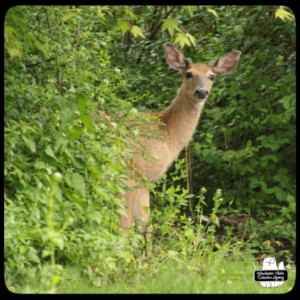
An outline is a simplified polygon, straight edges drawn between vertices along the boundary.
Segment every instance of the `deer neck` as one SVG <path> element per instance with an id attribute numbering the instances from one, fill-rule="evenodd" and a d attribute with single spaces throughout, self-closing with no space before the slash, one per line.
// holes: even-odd
<path id="1" fill-rule="evenodd" d="M 176 97 L 172 102 L 170 106 L 163 111 L 162 121 L 166 124 L 165 130 L 166 130 L 169 136 L 169 143 L 170 149 L 173 153 L 176 158 L 182 149 L 187 146 L 197 126 L 205 101 L 201 102 L 196 102 L 192 99 L 187 98 L 182 87 L 178 93 Z"/>

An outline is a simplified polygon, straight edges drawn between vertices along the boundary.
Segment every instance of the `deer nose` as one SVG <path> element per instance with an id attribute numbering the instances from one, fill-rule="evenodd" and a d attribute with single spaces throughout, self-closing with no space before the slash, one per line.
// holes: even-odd
<path id="1" fill-rule="evenodd" d="M 208 93 L 207 89 L 200 87 L 202 88 L 197 88 L 194 93 L 194 96 L 197 98 L 202 99 L 206 99 L 208 97 L 209 93 Z"/>

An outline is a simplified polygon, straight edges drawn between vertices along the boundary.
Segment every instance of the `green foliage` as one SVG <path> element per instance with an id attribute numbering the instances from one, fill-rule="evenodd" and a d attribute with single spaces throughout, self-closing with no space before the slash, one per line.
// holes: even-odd
<path id="1" fill-rule="evenodd" d="M 153 251 L 158 260 L 182 261 L 186 263 L 197 251 L 208 258 L 217 249 L 235 253 L 259 251 L 276 253 L 275 245 L 283 242 L 291 245 L 290 249 L 278 251 L 290 259 L 295 246 L 296 190 L 295 172 L 296 142 L 295 20 L 290 9 L 276 6 L 68 6 L 15 6 L 6 13 L 4 29 L 5 148 L 5 278 L 16 283 L 37 280 L 41 283 L 35 290 L 28 287 L 27 292 L 55 292 L 60 282 L 68 276 L 66 270 L 73 269 L 86 277 L 96 286 L 112 283 L 123 274 L 133 276 L 159 269 L 139 257 L 145 241 L 133 230 L 126 239 L 118 228 L 118 214 L 124 214 L 124 203 L 116 196 L 126 191 L 123 181 L 128 177 L 125 158 L 134 155 L 134 149 L 126 148 L 128 137 L 139 144 L 140 136 L 146 134 L 156 135 L 148 131 L 146 119 L 136 111 L 159 111 L 169 105 L 182 82 L 163 60 L 163 43 L 172 41 L 184 48 L 185 54 L 196 62 L 207 63 L 234 49 L 240 50 L 242 55 L 239 65 L 232 74 L 217 79 L 213 91 L 201 117 L 200 123 L 190 147 L 190 166 L 193 177 L 186 176 L 186 163 L 181 157 L 169 173 L 160 182 L 153 185 L 151 214 L 154 240 Z M 264 225 L 252 221 L 243 232 L 243 241 L 228 228 L 222 243 L 214 237 L 220 225 L 218 214 L 232 211 L 249 214 L 264 221 Z M 105 111 L 107 115 L 99 114 L 98 110 Z M 126 127 L 129 119 L 133 127 Z"/>
<path id="2" fill-rule="evenodd" d="M 294 15 L 290 13 L 286 10 L 282 7 L 284 6 L 279 6 L 281 7 L 277 9 L 275 13 L 275 17 L 278 18 L 282 19 L 284 22 L 286 19 L 290 20 L 294 20 Z"/>
<path id="3" fill-rule="evenodd" d="M 227 47 L 236 43 L 233 47 L 241 50 L 243 54 L 238 70 L 232 75 L 226 78 L 220 78 L 206 109 L 203 114 L 200 133 L 195 136 L 195 142 L 192 146 L 192 152 L 200 158 L 199 168 L 194 166 L 194 172 L 200 176 L 194 176 L 195 183 L 205 177 L 209 180 L 215 188 L 222 188 L 226 202 L 234 200 L 234 207 L 241 211 L 243 210 L 261 218 L 274 218 L 283 223 L 290 222 L 286 217 L 280 218 L 279 213 L 282 208 L 290 203 L 287 199 L 295 196 L 295 108 L 296 102 L 295 89 L 296 85 L 294 64 L 295 56 L 294 24 L 275 21 L 264 17 L 265 10 L 259 7 L 247 10 L 243 9 L 231 10 L 231 20 L 235 20 L 235 15 L 239 14 L 240 25 L 235 25 L 233 29 L 239 26 L 245 47 L 234 39 L 231 31 L 218 25 L 218 30 Z M 255 19 L 255 26 L 249 26 L 250 19 Z M 269 48 L 266 52 L 266 40 Z M 203 164 L 209 167 L 203 169 Z M 251 42 L 250 37 L 255 37 Z"/>
<path id="4" fill-rule="evenodd" d="M 109 103 L 111 112 L 118 110 L 126 111 L 131 108 L 111 93 L 116 86 L 114 82 L 122 82 L 122 75 L 111 68 L 109 58 L 104 47 L 97 52 L 93 50 L 99 48 L 98 42 L 92 43 L 93 38 L 91 34 L 85 40 L 85 46 L 75 50 L 71 48 L 65 53 L 63 49 L 54 51 L 54 65 L 50 60 L 48 67 L 37 54 L 29 54 L 21 61 L 12 60 L 7 55 L 6 64 L 5 89 L 5 158 L 5 255 L 7 276 L 25 277 L 30 281 L 31 275 L 38 271 L 42 279 L 54 283 L 41 288 L 40 292 L 46 291 L 53 292 L 60 275 L 57 267 L 66 263 L 76 265 L 89 272 L 91 265 L 95 265 L 94 280 L 108 273 L 115 274 L 117 261 L 125 267 L 134 260 L 132 246 L 118 231 L 118 213 L 124 209 L 124 204 L 117 197 L 117 193 L 125 193 L 121 178 L 125 178 L 123 157 L 127 153 L 121 146 L 120 142 L 125 134 L 124 125 L 102 120 L 96 113 L 99 104 L 94 99 L 95 93 L 103 108 Z M 67 44 L 66 31 L 76 34 L 78 26 L 67 25 L 64 30 L 54 32 L 59 35 L 48 36 L 47 47 L 57 49 Z M 55 9 L 36 8 L 26 8 L 34 14 L 39 9 L 49 16 L 49 24 L 56 24 Z M 55 185 L 56 180 L 54 174 L 63 174 L 60 186 Z M 98 56 L 102 68 L 95 68 L 94 62 Z M 109 140 L 112 135 L 117 138 L 113 141 Z M 44 268 L 51 268 L 48 271 L 43 272 Z M 91 46 L 91 51 L 84 55 Z M 43 279 L 45 275 L 50 280 Z M 32 66 L 33 60 L 37 62 Z"/>

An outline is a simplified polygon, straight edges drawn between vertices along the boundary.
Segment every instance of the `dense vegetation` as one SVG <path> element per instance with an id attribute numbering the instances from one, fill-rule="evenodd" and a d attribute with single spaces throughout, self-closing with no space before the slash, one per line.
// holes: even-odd
<path id="1" fill-rule="evenodd" d="M 260 257 L 261 253 L 276 256 L 293 265 L 295 248 L 296 134 L 296 86 L 295 75 L 296 63 L 295 20 L 289 8 L 273 6 L 81 6 L 15 6 L 8 11 L 5 18 L 4 81 L 5 95 L 4 138 L 5 160 L 4 168 L 5 184 L 5 273 L 7 285 L 14 291 L 34 278 L 40 278 L 40 283 L 35 291 L 53 291 L 69 269 L 74 268 L 97 286 L 116 281 L 124 275 L 132 276 L 156 270 L 155 263 L 173 259 L 197 271 L 202 267 L 188 262 L 208 258 L 217 248 L 232 254 L 225 259 L 240 260 L 245 252 Z M 165 63 L 163 46 L 167 41 L 176 44 L 195 62 L 207 63 L 232 50 L 240 50 L 242 54 L 238 68 L 231 74 L 217 79 L 212 93 L 206 105 L 193 140 L 167 175 L 158 183 L 152 185 L 152 193 L 153 261 L 141 259 L 141 247 L 145 242 L 142 237 L 134 232 L 127 239 L 119 232 L 117 216 L 125 205 L 115 196 L 126 189 L 121 179 L 129 176 L 124 169 L 124 157 L 130 155 L 130 149 L 124 150 L 124 142 L 128 135 L 125 125 L 128 117 L 144 120 L 136 111 L 160 111 L 169 105 L 181 83 L 181 77 Z M 216 237 L 222 215 L 233 219 L 247 216 L 247 221 L 235 227 L 225 226 L 221 237 Z M 114 123 L 96 113 L 100 109 L 115 117 Z M 129 135 L 138 142 L 140 131 L 134 126 Z M 123 117 L 118 117 L 118 111 L 124 112 Z"/>

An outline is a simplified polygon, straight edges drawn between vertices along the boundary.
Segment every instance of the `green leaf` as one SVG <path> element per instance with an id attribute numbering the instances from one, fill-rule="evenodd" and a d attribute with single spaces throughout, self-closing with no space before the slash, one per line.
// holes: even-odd
<path id="1" fill-rule="evenodd" d="M 186 44 L 189 45 L 189 41 L 184 33 L 178 33 L 174 43 L 179 43 L 181 48 L 185 48 L 184 47 Z"/>
<path id="2" fill-rule="evenodd" d="M 260 163 L 262 167 L 266 167 L 268 163 L 268 160 L 263 160 L 261 161 L 260 162 Z"/>
<path id="3" fill-rule="evenodd" d="M 204 157 L 208 156 L 210 154 L 210 150 L 208 149 L 204 149 L 201 151 L 201 155 Z"/>
<path id="4" fill-rule="evenodd" d="M 72 182 L 71 175 L 70 174 L 66 174 L 65 177 L 65 179 L 66 183 L 70 186 L 68 187 L 72 187 Z"/>
<path id="5" fill-rule="evenodd" d="M 44 258 L 51 255 L 52 252 L 49 250 L 43 250 L 42 253 L 42 257 Z"/>
<path id="6" fill-rule="evenodd" d="M 140 36 L 144 38 L 144 36 L 142 32 L 142 29 L 139 27 L 135 25 L 133 25 L 131 29 L 131 33 L 135 36 L 134 37 Z"/>
<path id="7" fill-rule="evenodd" d="M 128 217 L 128 216 L 127 212 L 123 209 L 118 209 L 116 210 L 117 214 L 119 214 L 123 216 Z"/>
<path id="8" fill-rule="evenodd" d="M 191 42 L 194 46 L 195 44 L 195 38 L 191 35 L 187 33 L 179 33 L 175 36 L 177 36 L 174 43 L 179 43 L 181 48 L 184 48 L 185 45 L 191 46 Z"/>
<path id="9" fill-rule="evenodd" d="M 114 258 L 112 257 L 106 257 L 104 260 L 106 264 L 109 268 L 109 269 L 116 270 L 116 263 Z"/>
<path id="10" fill-rule="evenodd" d="M 183 11 L 184 9 L 188 11 L 190 15 L 190 17 L 192 17 L 194 13 L 194 12 L 197 8 L 197 6 L 182 6 Z"/>
<path id="11" fill-rule="evenodd" d="M 284 200 L 285 198 L 286 193 L 279 187 L 274 187 L 273 190 L 274 188 L 276 198 L 280 201 Z"/>
<path id="12" fill-rule="evenodd" d="M 73 120 L 77 118 L 79 118 L 78 117 L 72 109 L 68 107 L 64 107 L 61 112 L 61 127 L 63 130 L 68 123 L 69 123 Z"/>
<path id="13" fill-rule="evenodd" d="M 92 221 L 98 224 L 101 224 L 102 220 L 102 216 L 98 211 L 94 211 L 88 215 L 89 222 L 90 221 Z"/>
<path id="14" fill-rule="evenodd" d="M 117 29 L 121 29 L 122 33 L 124 34 L 128 31 L 130 31 L 130 26 L 128 21 L 126 21 L 118 20 L 117 23 Z"/>
<path id="15" fill-rule="evenodd" d="M 40 211 L 38 207 L 32 207 L 31 210 L 32 214 L 36 219 L 40 219 Z"/>
<path id="16" fill-rule="evenodd" d="M 265 183 L 266 182 L 256 180 L 252 180 L 250 184 L 250 189 L 252 189 L 257 187 L 261 187 L 263 190 L 267 189 L 267 187 Z"/>
<path id="17" fill-rule="evenodd" d="M 31 248 L 30 248 L 28 252 L 28 258 L 33 261 L 37 263 L 40 263 L 40 260 L 37 254 L 36 255 L 36 250 Z"/>
<path id="18" fill-rule="evenodd" d="M 81 127 L 76 125 L 74 126 L 70 126 L 70 128 L 67 128 L 63 131 L 68 135 L 69 139 L 73 142 L 76 141 L 79 136 L 84 132 L 84 129 Z"/>
<path id="19" fill-rule="evenodd" d="M 279 168 L 277 173 L 279 174 L 277 175 L 283 175 L 287 174 L 289 170 L 286 168 Z"/>
<path id="20" fill-rule="evenodd" d="M 51 239 L 53 243 L 57 246 L 62 250 L 63 250 L 64 246 L 64 242 L 63 238 L 58 236 L 53 236 L 55 237 L 51 237 L 53 238 Z"/>
<path id="21" fill-rule="evenodd" d="M 196 196 L 193 194 L 189 194 L 184 197 L 187 199 L 192 198 Z"/>
<path id="22" fill-rule="evenodd" d="M 206 8 L 207 12 L 209 12 L 215 16 L 215 17 L 219 17 L 216 11 L 210 8 Z"/>
<path id="23" fill-rule="evenodd" d="M 177 19 L 165 19 L 161 22 L 163 22 L 162 28 L 161 30 L 163 31 L 168 30 L 171 36 L 175 35 L 174 34 L 175 29 L 179 31 L 180 31 L 179 27 L 178 26 L 180 23 L 181 22 Z"/>
<path id="24" fill-rule="evenodd" d="M 87 164 L 85 160 L 78 156 L 75 156 L 73 162 L 76 167 L 80 169 L 82 168 L 86 168 L 87 166 Z"/>
<path id="25" fill-rule="evenodd" d="M 55 190 L 55 195 L 58 201 L 59 200 L 61 203 L 63 198 L 62 197 L 62 193 L 60 188 L 58 186 Z"/>
<path id="26" fill-rule="evenodd" d="M 250 140 L 248 140 L 246 146 L 246 148 L 251 148 L 252 146 L 252 141 Z"/>
<path id="27" fill-rule="evenodd" d="M 197 154 L 199 154 L 201 151 L 201 147 L 200 143 L 196 142 L 193 143 L 194 152 Z"/>
<path id="28" fill-rule="evenodd" d="M 194 233 L 192 228 L 187 229 L 184 233 L 184 236 L 189 237 L 194 237 Z"/>
<path id="29" fill-rule="evenodd" d="M 275 115 L 273 114 L 268 116 L 270 117 L 268 118 L 270 121 L 272 125 L 277 125 L 282 122 L 282 117 L 279 115 Z"/>
<path id="30" fill-rule="evenodd" d="M 295 197 L 291 195 L 288 195 L 287 197 L 287 201 L 290 202 L 295 202 Z"/>
<path id="31" fill-rule="evenodd" d="M 87 105 L 87 97 L 86 95 L 82 93 L 78 93 L 76 96 L 77 101 L 78 105 L 79 112 L 82 114 L 85 114 L 85 109 Z"/>
<path id="32" fill-rule="evenodd" d="M 68 144 L 68 142 L 66 138 L 64 137 L 60 137 L 55 143 L 54 147 L 54 151 L 56 152 L 60 149 L 61 151 L 65 151 L 64 150 Z"/>
<path id="33" fill-rule="evenodd" d="M 196 45 L 196 41 L 195 37 L 191 35 L 188 33 L 186 33 L 186 35 L 191 42 L 191 43 L 194 47 Z"/>
<path id="34" fill-rule="evenodd" d="M 81 193 L 81 194 L 84 198 L 86 194 L 85 183 L 83 177 L 79 174 L 78 173 L 74 173 L 72 177 L 72 187 Z"/>
<path id="35" fill-rule="evenodd" d="M 56 161 L 57 159 L 51 147 L 49 146 L 48 145 L 45 151 L 46 154 L 51 157 L 55 159 Z"/>
<path id="36" fill-rule="evenodd" d="M 291 20 L 293 20 L 295 18 L 294 15 L 293 15 L 284 9 L 283 6 L 279 6 L 281 7 L 279 8 L 275 11 L 275 17 L 278 18 L 279 18 L 285 22 L 286 19 Z"/>
<path id="37" fill-rule="evenodd" d="M 290 107 L 290 98 L 292 97 L 288 96 L 284 96 L 283 98 L 278 101 L 284 105 L 282 106 L 286 109 L 284 110 L 288 110 Z"/>
<path id="38" fill-rule="evenodd" d="M 90 133 L 94 133 L 94 129 L 92 125 L 93 125 L 92 119 L 89 116 L 81 114 L 80 117 L 80 118 L 87 129 Z M 81 133 L 78 132 L 79 136 Z"/>
<path id="39" fill-rule="evenodd" d="M 59 282 L 61 277 L 57 275 L 53 275 L 51 278 L 53 284 L 55 285 Z"/>
<path id="40" fill-rule="evenodd" d="M 30 149 L 31 153 L 35 153 L 36 151 L 36 146 L 34 141 L 30 138 L 28 138 L 24 136 L 22 136 L 22 138 L 24 141 L 27 147 Z"/>
<path id="41" fill-rule="evenodd" d="M 173 258 L 177 257 L 178 256 L 178 252 L 177 251 L 169 250 L 168 249 L 167 255 L 168 253 L 168 257 Z"/>
<path id="42" fill-rule="evenodd" d="M 34 166 L 36 169 L 41 169 L 46 168 L 46 166 L 44 162 L 42 161 L 35 161 Z"/>

